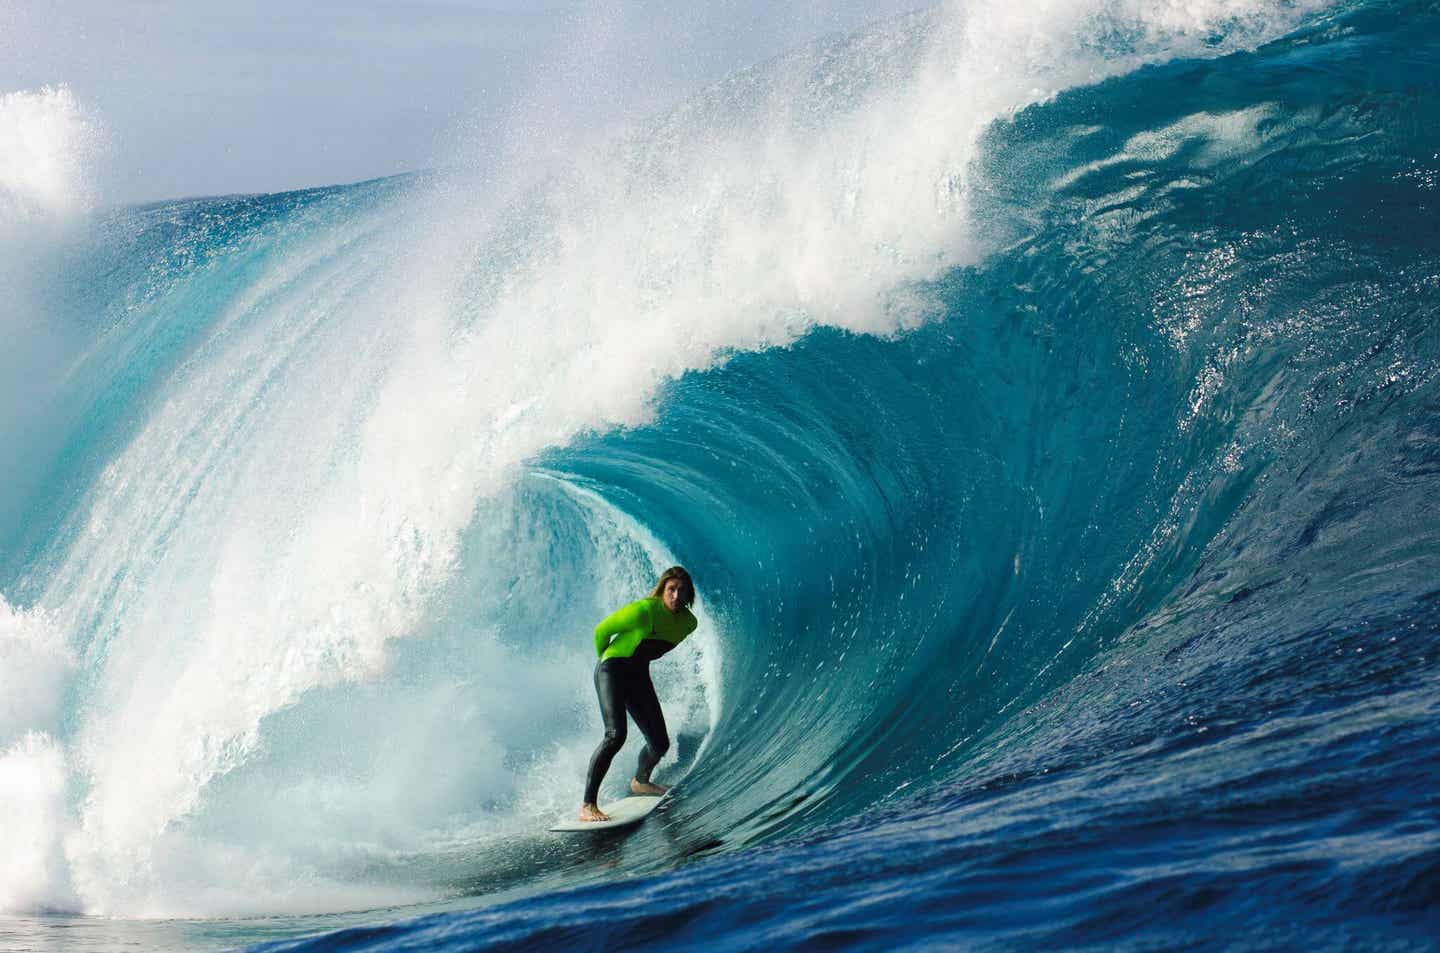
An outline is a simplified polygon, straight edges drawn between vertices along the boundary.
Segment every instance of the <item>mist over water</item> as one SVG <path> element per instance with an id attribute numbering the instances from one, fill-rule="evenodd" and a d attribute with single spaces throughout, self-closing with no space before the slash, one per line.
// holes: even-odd
<path id="1" fill-rule="evenodd" d="M 1434 112 L 1390 7 L 978 2 L 921 10 L 748 69 L 618 135 L 577 134 L 564 157 L 531 152 L 554 118 L 518 116 L 508 148 L 466 159 L 462 133 L 441 171 L 353 186 L 95 211 L 96 124 L 64 89 L 6 95 L 0 106 L 0 186 L 0 245 L 28 250 L 1 267 L 29 366 L 0 392 L 8 499 L 0 529 L 0 839 L 23 845 L 0 864 L 0 911 L 195 918 L 317 914 L 511 896 L 677 866 L 684 858 L 797 836 L 873 808 L 903 827 L 907 804 L 981 775 L 1027 778 L 1110 728 L 1163 739 L 1173 684 L 1329 640 L 1362 615 L 1426 637 L 1432 535 L 1435 263 L 1431 134 L 1401 116 Z M 697 575 L 700 632 L 654 670 L 676 746 L 659 773 L 684 793 L 634 852 L 579 854 L 536 833 L 574 803 L 598 725 L 590 680 L 592 624 L 678 561 Z M 1269 697 L 1211 691 L 1209 707 L 1282 711 L 1298 684 Z M 1195 736 L 1238 723 L 1195 703 L 1175 715 Z M 1433 50 L 1434 18 L 1418 18 L 1411 39 Z M 1165 744 L 1134 770 L 1164 773 Z M 1390 74 L 1356 65 L 1385 55 Z"/>

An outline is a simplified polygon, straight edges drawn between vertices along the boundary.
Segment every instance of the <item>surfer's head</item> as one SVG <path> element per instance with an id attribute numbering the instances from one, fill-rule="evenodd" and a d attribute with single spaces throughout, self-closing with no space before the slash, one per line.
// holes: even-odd
<path id="1" fill-rule="evenodd" d="M 675 566 L 667 569 L 661 574 L 651 597 L 661 599 L 669 611 L 674 612 L 682 607 L 689 608 L 694 601 L 695 593 L 693 582 L 688 571 L 681 567 Z"/>

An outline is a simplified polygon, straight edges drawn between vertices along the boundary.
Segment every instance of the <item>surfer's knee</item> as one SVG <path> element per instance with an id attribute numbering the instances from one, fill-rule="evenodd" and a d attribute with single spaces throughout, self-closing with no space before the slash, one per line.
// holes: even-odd
<path id="1" fill-rule="evenodd" d="M 602 739 L 602 746 L 613 751 L 617 750 L 622 747 L 626 739 L 626 727 L 622 726 L 606 729 Z"/>
<path id="2" fill-rule="evenodd" d="M 647 743 L 657 760 L 665 755 L 670 748 L 671 744 L 670 740 L 666 734 L 662 734 L 657 738 L 651 739 L 647 739 Z"/>

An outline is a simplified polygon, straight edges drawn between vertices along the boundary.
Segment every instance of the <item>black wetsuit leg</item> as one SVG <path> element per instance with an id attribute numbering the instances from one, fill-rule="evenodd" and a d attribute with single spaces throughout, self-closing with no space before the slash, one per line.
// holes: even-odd
<path id="1" fill-rule="evenodd" d="M 630 688 L 625 697 L 626 708 L 647 741 L 640 753 L 635 776 L 636 780 L 648 783 L 654 767 L 669 749 L 670 743 L 662 711 L 653 684 L 650 679 L 648 663 L 640 662 L 635 665 Z"/>
<path id="2" fill-rule="evenodd" d="M 584 803 L 597 805 L 598 789 L 615 755 L 625 743 L 627 731 L 626 710 L 647 741 L 640 753 L 635 778 L 648 783 L 654 767 L 669 749 L 670 743 L 663 715 L 649 672 L 648 660 L 628 658 L 603 660 L 597 665 L 594 678 L 605 729 L 604 736 L 592 755 L 587 778 Z"/>
<path id="3" fill-rule="evenodd" d="M 583 804 L 596 804 L 600 785 L 615 755 L 623 745 L 626 737 L 624 660 L 601 660 L 595 669 L 594 680 L 605 729 L 602 739 L 592 755 L 589 767 Z"/>

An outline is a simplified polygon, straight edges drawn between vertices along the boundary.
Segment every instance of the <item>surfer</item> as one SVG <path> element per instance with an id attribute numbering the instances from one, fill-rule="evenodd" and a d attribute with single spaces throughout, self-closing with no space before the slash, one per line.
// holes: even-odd
<path id="1" fill-rule="evenodd" d="M 595 646 L 600 659 L 593 675 L 606 732 L 591 758 L 580 816 L 580 821 L 609 821 L 597 803 L 599 787 L 614 757 L 626 740 L 626 710 L 646 739 L 629 790 L 636 795 L 663 795 L 667 787 L 650 782 L 651 771 L 669 748 L 669 739 L 660 705 L 649 674 L 649 663 L 674 648 L 696 629 L 697 622 L 690 610 L 695 594 L 692 578 L 684 568 L 677 566 L 664 570 L 651 596 L 626 605 L 600 622 L 594 630 Z"/>

